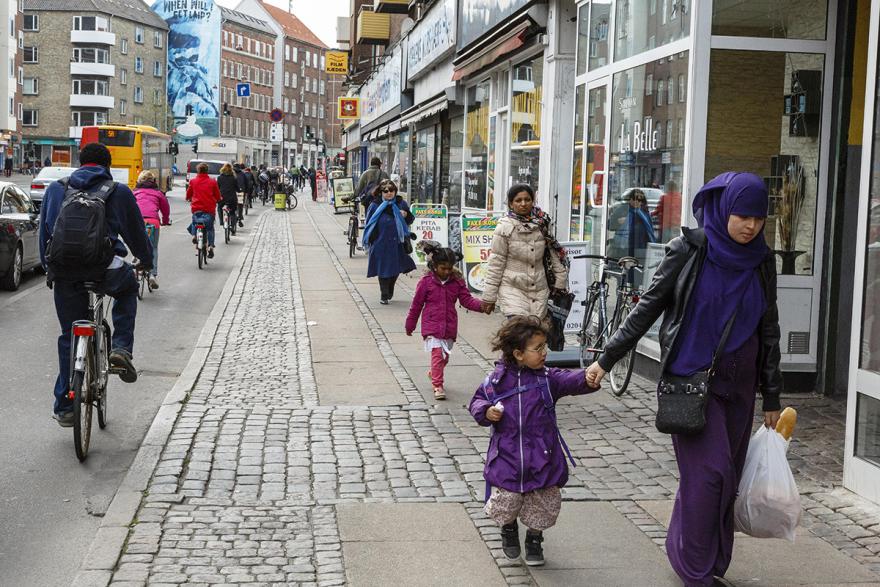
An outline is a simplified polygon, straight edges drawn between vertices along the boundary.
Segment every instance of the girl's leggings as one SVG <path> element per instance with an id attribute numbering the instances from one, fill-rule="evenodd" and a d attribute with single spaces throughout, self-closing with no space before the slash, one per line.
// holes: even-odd
<path id="1" fill-rule="evenodd" d="M 433 348 L 431 351 L 431 378 L 433 387 L 443 387 L 444 381 L 444 370 L 449 360 L 449 355 L 445 355 L 442 348 Z"/>

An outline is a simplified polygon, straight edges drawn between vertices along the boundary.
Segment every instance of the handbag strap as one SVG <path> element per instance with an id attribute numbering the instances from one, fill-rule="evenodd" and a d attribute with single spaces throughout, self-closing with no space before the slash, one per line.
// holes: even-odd
<path id="1" fill-rule="evenodd" d="M 716 350 L 713 355 L 712 363 L 708 372 L 710 377 L 714 375 L 719 357 L 723 354 L 728 338 L 732 330 L 733 325 L 738 312 L 738 307 L 727 322 Z"/>

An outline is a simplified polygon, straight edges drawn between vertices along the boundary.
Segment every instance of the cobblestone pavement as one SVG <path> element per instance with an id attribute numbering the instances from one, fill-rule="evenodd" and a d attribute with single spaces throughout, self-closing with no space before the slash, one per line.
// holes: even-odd
<path id="1" fill-rule="evenodd" d="M 427 404 L 396 354 L 401 349 L 375 316 L 334 250 L 338 236 L 327 237 L 324 209 L 307 201 L 295 230 L 312 229 L 365 322 L 407 402 L 397 406 L 322 406 L 313 368 L 308 329 L 291 219 L 292 214 L 269 213 L 261 215 L 249 254 L 200 375 L 162 453 L 111 579 L 112 585 L 217 584 L 271 584 L 344 585 L 345 573 L 335 505 L 347 502 L 455 502 L 463 504 L 509 585 L 534 583 L 526 567 L 502 557 L 499 531 L 482 511 L 482 469 L 488 431 L 475 424 L 464 406 Z M 677 472 L 669 438 L 653 429 L 654 401 L 648 382 L 635 376 L 630 393 L 619 399 L 603 392 L 589 406 L 573 401 L 559 404 L 559 425 L 577 461 L 564 495 L 565 500 L 606 500 L 662 547 L 665 527 L 638 504 L 644 500 L 671 499 L 677 486 Z M 806 526 L 815 534 L 880 574 L 880 519 L 877 508 L 840 489 L 845 405 L 828 399 L 800 397 L 789 402 L 800 409 L 800 421 L 789 455 L 803 494 Z M 465 339 L 456 347 L 477 366 L 487 370 L 491 364 Z"/>

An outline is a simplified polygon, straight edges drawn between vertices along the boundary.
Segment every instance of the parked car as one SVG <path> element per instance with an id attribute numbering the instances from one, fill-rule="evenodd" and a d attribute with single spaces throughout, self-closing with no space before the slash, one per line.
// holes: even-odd
<path id="1" fill-rule="evenodd" d="M 208 175 L 216 180 L 220 172 L 220 168 L 227 162 L 218 160 L 212 160 L 194 159 L 187 162 L 186 185 L 187 189 L 191 179 L 197 174 L 197 166 L 202 163 L 208 164 Z"/>
<path id="2" fill-rule="evenodd" d="M 0 182 L 0 288 L 12 291 L 17 290 L 20 285 L 23 272 L 41 266 L 38 241 L 39 229 L 39 219 L 38 212 L 29 196 L 19 187 L 9 182 Z"/>
<path id="3" fill-rule="evenodd" d="M 55 166 L 43 167 L 35 178 L 31 181 L 30 192 L 30 198 L 38 212 L 42 203 L 46 187 L 54 181 L 67 177 L 76 169 L 71 167 Z"/>

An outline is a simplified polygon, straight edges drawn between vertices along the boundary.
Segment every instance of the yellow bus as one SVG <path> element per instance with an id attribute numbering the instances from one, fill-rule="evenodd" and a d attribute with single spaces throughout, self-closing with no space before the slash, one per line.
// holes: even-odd
<path id="1" fill-rule="evenodd" d="M 169 192 L 173 186 L 172 168 L 174 156 L 171 152 L 171 137 L 158 131 L 155 127 L 140 125 L 101 125 L 83 128 L 81 144 L 99 142 L 108 147 L 112 157 L 113 176 L 119 181 L 127 183 L 130 188 L 134 188 L 139 174 L 144 170 L 151 170 L 157 175 L 159 188 Z"/>

